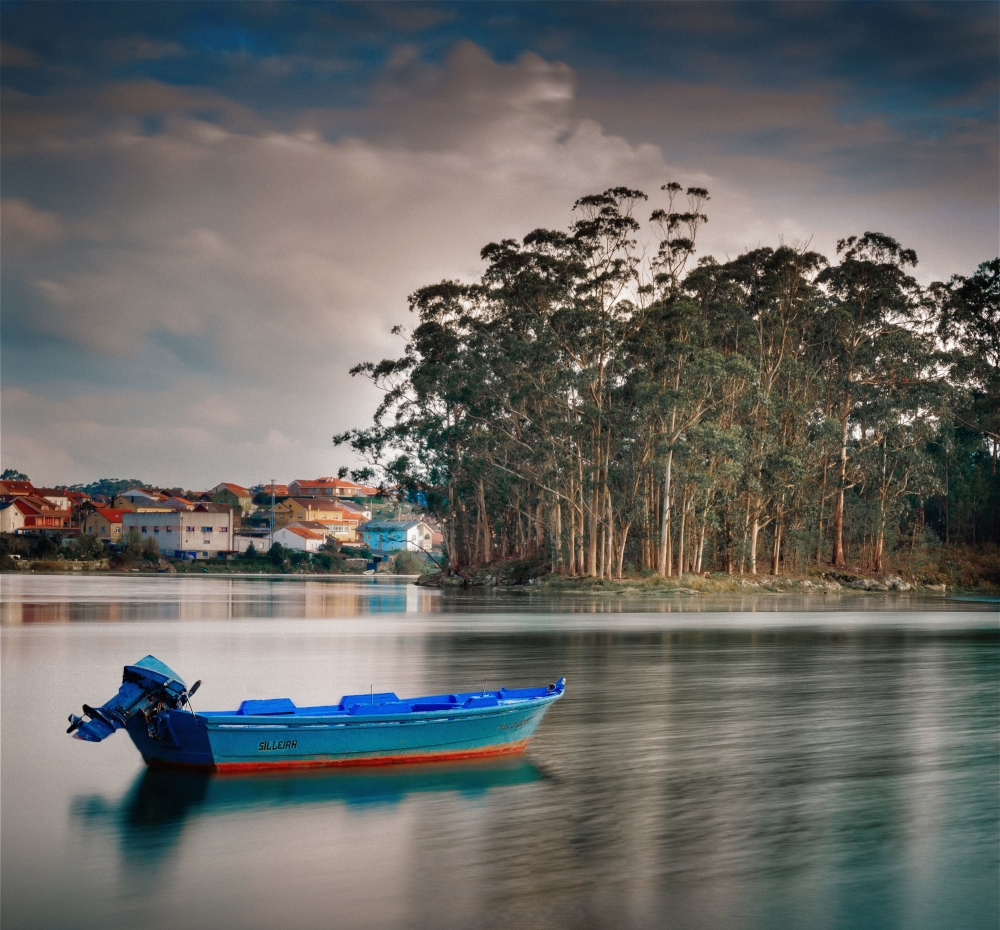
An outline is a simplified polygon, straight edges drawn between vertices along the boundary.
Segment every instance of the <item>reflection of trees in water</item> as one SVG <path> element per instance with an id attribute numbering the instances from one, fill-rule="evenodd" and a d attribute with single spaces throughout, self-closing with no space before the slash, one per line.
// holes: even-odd
<path id="1" fill-rule="evenodd" d="M 433 635 L 427 641 L 428 682 L 476 682 L 489 675 L 491 686 L 567 677 L 567 696 L 552 708 L 532 742 L 531 752 L 555 777 L 531 809 L 490 809 L 489 831 L 494 851 L 507 866 L 489 875 L 490 905 L 509 918 L 522 913 L 512 901 L 563 902 L 587 921 L 610 925 L 616 908 L 651 917 L 669 904 L 683 923 L 703 894 L 704 909 L 694 926 L 730 921 L 741 911 L 729 894 L 741 886 L 839 880 L 860 885 L 898 882 L 895 863 L 909 861 L 916 825 L 928 822 L 921 841 L 934 848 L 942 810 L 960 805 L 995 811 L 997 801 L 987 796 L 998 761 L 996 747 L 984 742 L 995 729 L 999 699 L 995 687 L 996 634 L 950 634 L 884 630 L 712 630 L 501 633 L 493 623 L 489 632 Z M 519 868 L 509 855 L 520 843 L 548 863 L 542 871 Z"/>

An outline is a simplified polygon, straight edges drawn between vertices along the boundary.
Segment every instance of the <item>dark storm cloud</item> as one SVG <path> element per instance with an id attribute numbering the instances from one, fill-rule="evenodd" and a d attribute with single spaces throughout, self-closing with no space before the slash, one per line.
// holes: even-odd
<path id="1" fill-rule="evenodd" d="M 703 245 L 720 256 L 759 244 L 807 240 L 828 253 L 839 236 L 879 227 L 917 248 L 924 278 L 966 271 L 997 252 L 997 7 L 984 4 L 332 4 L 14 4 L 2 12 L 4 464 L 25 468 L 40 480 L 91 478 L 127 460 L 150 479 L 194 484 L 333 471 L 329 433 L 364 421 L 376 398 L 345 374 L 351 363 L 399 350 L 387 330 L 405 319 L 405 294 L 430 280 L 474 274 L 481 244 L 541 225 L 564 226 L 575 197 L 620 182 L 654 191 L 666 180 L 703 184 L 714 193 Z"/>

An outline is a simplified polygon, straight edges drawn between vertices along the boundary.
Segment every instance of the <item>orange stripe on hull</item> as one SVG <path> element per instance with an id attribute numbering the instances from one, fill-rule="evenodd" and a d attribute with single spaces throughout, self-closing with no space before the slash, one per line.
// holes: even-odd
<path id="1" fill-rule="evenodd" d="M 528 739 L 491 748 L 451 752 L 426 753 L 327 760 L 276 760 L 272 762 L 245 762 L 208 765 L 193 765 L 154 759 L 147 762 L 152 767 L 182 768 L 217 772 L 221 774 L 235 774 L 292 769 L 308 769 L 396 765 L 455 761 L 514 754 L 523 751 L 528 743 Z"/>

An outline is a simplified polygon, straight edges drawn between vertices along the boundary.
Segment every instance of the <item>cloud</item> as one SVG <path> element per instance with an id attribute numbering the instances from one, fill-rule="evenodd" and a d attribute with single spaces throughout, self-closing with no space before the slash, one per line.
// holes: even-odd
<path id="1" fill-rule="evenodd" d="M 121 37 L 102 43 L 102 50 L 109 60 L 117 64 L 141 61 L 157 61 L 170 58 L 180 57 L 186 54 L 185 50 L 179 42 L 153 40 L 138 33 L 133 35 Z"/>
<path id="2" fill-rule="evenodd" d="M 0 249 L 7 254 L 18 253 L 58 241 L 66 234 L 66 223 L 57 213 L 36 209 L 26 198 L 4 198 L 0 204 Z"/>
<path id="3" fill-rule="evenodd" d="M 43 434 L 54 447 L 68 443 L 74 463 L 65 480 L 114 469 L 123 459 L 157 480 L 203 484 L 218 478 L 219 462 L 249 460 L 273 473 L 323 471 L 348 463 L 329 443 L 333 432 L 365 423 L 378 400 L 370 387 L 345 373 L 355 362 L 402 350 L 388 330 L 406 319 L 406 294 L 441 277 L 467 276 L 478 270 L 478 249 L 490 239 L 569 222 L 568 207 L 579 195 L 616 183 L 662 184 L 668 171 L 658 150 L 606 135 L 595 122 L 566 120 L 573 84 L 569 71 L 528 54 L 511 65 L 498 65 L 470 46 L 462 46 L 428 82 L 413 109 L 441 125 L 413 147 L 399 145 L 405 105 L 388 101 L 383 139 L 346 137 L 331 141 L 310 130 L 242 132 L 174 113 L 162 131 L 151 135 L 121 126 L 103 135 L 69 133 L 57 148 L 46 142 L 17 173 L 41 186 L 72 173 L 87 184 L 60 184 L 60 205 L 72 222 L 98 222 L 102 233 L 95 245 L 52 241 L 45 254 L 3 271 L 7 279 L 24 280 L 32 298 L 5 311 L 5 330 L 22 341 L 57 340 L 120 371 L 121 383 L 108 399 L 61 407 L 45 399 L 52 389 L 27 392 L 6 413 L 5 432 Z M 100 97 L 167 110 L 185 94 L 149 83 L 108 87 Z M 151 370 L 168 379 L 169 390 L 150 390 L 144 379 Z"/>
<path id="4" fill-rule="evenodd" d="M 868 228 L 921 230 L 926 210 L 974 212 L 965 202 L 948 208 L 951 180 L 916 196 L 913 189 L 846 185 L 833 138 L 847 149 L 892 152 L 901 131 L 879 118 L 844 123 L 836 111 L 836 84 L 799 91 L 709 88 L 679 81 L 651 85 L 646 95 L 579 93 L 577 72 L 529 51 L 506 63 L 463 40 L 438 63 L 425 61 L 416 46 L 397 45 L 363 108 L 335 102 L 292 113 L 254 109 L 215 90 L 145 78 L 79 88 L 56 99 L 14 91 L 5 96 L 4 128 L 13 117 L 16 142 L 5 141 L 5 185 L 17 185 L 4 204 L 4 227 L 30 246 L 4 260 L 4 463 L 43 481 L 74 481 L 127 472 L 157 483 L 196 486 L 331 473 L 351 460 L 329 442 L 332 433 L 367 423 L 379 399 L 369 385 L 346 375 L 351 364 L 401 352 L 391 326 L 409 323 L 405 296 L 426 283 L 476 274 L 483 244 L 542 226 L 566 227 L 576 198 L 620 183 L 655 194 L 666 180 L 709 187 L 713 194 L 700 251 L 725 256 L 759 244 L 807 240 L 828 254 L 837 237 Z M 971 227 L 901 238 L 919 250 L 927 273 L 966 271 L 984 246 Z M 770 137 L 749 150 L 744 143 L 756 130 Z M 973 125 L 969 145 L 982 145 Z"/>
<path id="5" fill-rule="evenodd" d="M 0 43 L 0 66 L 7 68 L 40 68 L 41 62 L 36 54 L 27 49 L 7 43 Z"/>

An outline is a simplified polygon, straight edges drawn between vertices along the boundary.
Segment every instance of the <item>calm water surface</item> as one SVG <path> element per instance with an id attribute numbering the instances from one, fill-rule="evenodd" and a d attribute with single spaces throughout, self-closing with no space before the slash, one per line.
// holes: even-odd
<path id="1" fill-rule="evenodd" d="M 3 928 L 493 928 L 992 928 L 1000 925 L 1000 625 L 996 603 L 909 599 L 765 598 L 582 598 L 552 602 L 529 594 L 450 596 L 400 583 L 158 577 L 100 578 L 0 576 L 2 668 L 2 841 L 0 915 Z M 547 716 L 525 756 L 500 762 L 227 778 L 147 771 L 124 733 L 95 746 L 65 736 L 66 714 L 113 696 L 124 665 L 150 652 L 202 687 L 194 703 L 204 709 L 236 706 L 243 698 L 287 696 L 299 703 L 321 703 L 370 688 L 409 695 L 489 686 L 543 684 L 565 674 L 569 691 Z"/>

